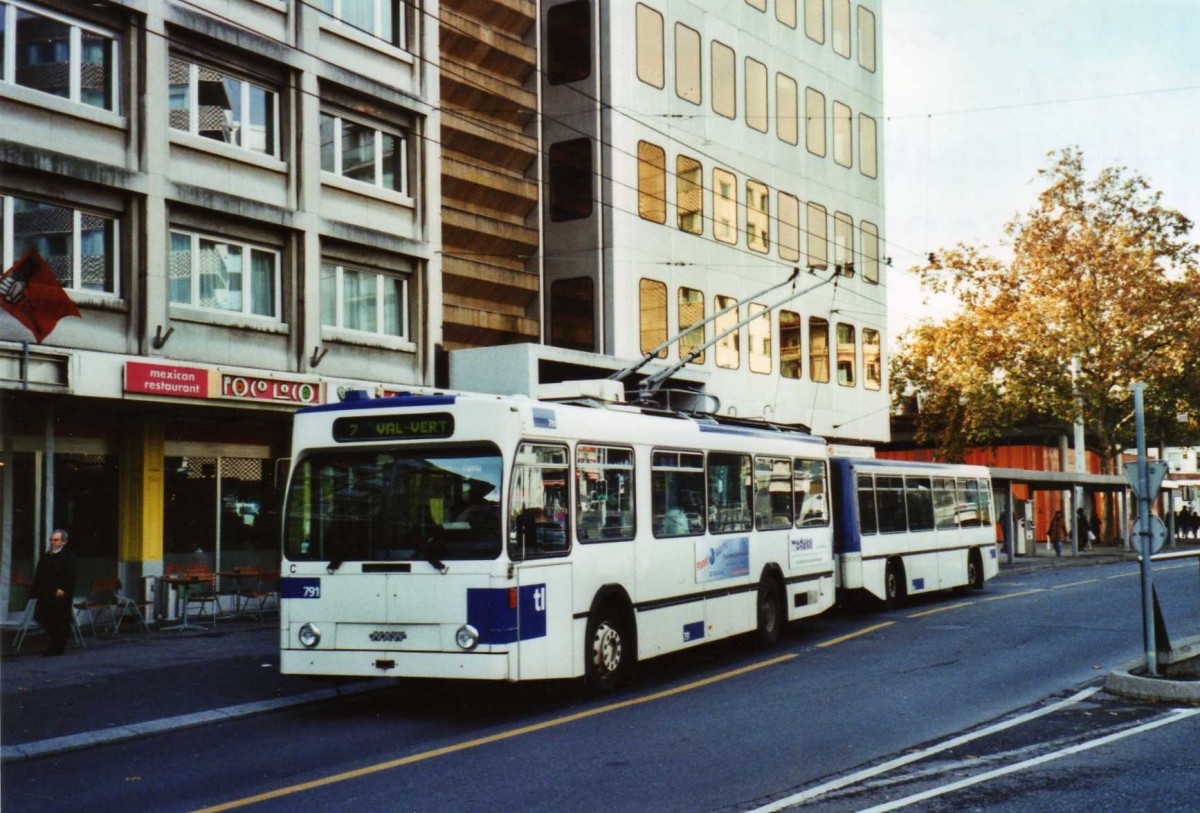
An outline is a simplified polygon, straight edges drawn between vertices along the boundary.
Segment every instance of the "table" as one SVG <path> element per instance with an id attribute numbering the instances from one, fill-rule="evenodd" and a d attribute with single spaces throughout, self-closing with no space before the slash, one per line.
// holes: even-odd
<path id="1" fill-rule="evenodd" d="M 164 631 L 173 630 L 183 631 L 189 629 L 208 630 L 207 626 L 188 623 L 187 613 L 189 596 L 193 588 L 198 585 L 215 585 L 216 576 L 212 572 L 203 574 L 183 574 L 157 577 L 157 583 L 175 586 L 179 589 L 176 598 L 177 605 L 182 605 L 179 624 L 163 628 Z M 214 607 L 213 613 L 215 618 L 218 607 Z"/>

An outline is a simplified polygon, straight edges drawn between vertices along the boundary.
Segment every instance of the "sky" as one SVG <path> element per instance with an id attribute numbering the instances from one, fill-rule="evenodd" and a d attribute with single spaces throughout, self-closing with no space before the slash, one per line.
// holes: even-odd
<path id="1" fill-rule="evenodd" d="M 908 270 L 929 252 L 961 242 L 999 247 L 1005 224 L 1034 205 L 1039 190 L 1036 171 L 1047 165 L 1046 153 L 1074 145 L 1081 148 L 1089 178 L 1105 166 L 1126 166 L 1163 193 L 1163 203 L 1200 222 L 1200 0 L 882 0 L 886 254 L 894 260 L 888 283 L 890 333 L 895 337 L 924 317 L 939 319 L 953 311 L 951 301 L 928 297 Z M 1200 226 L 1192 234 L 1200 242 Z"/>

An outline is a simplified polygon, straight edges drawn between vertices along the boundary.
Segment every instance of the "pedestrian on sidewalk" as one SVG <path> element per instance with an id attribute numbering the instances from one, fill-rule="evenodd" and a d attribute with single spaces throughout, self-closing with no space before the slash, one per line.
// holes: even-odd
<path id="1" fill-rule="evenodd" d="M 76 565 L 74 553 L 67 549 L 68 535 L 64 530 L 56 529 L 50 535 L 48 552 L 41 558 L 37 566 L 31 591 L 31 597 L 36 599 L 35 620 L 46 632 L 50 644 L 44 654 L 50 656 L 63 655 L 71 627 L 71 618 L 76 582 Z"/>
<path id="2" fill-rule="evenodd" d="M 1068 532 L 1063 515 L 1062 511 L 1056 511 L 1048 529 L 1048 537 L 1056 552 L 1056 557 L 1061 557 L 1063 543 L 1068 537 Z"/>
<path id="3" fill-rule="evenodd" d="M 1078 507 L 1076 513 L 1076 520 L 1074 528 L 1074 532 L 1077 536 L 1077 543 L 1080 550 L 1091 550 L 1091 545 L 1089 535 L 1088 522 L 1084 507 Z"/>
<path id="4" fill-rule="evenodd" d="M 1089 521 L 1089 546 L 1094 545 L 1099 546 L 1101 535 L 1101 524 L 1097 514 L 1093 513 Z"/>

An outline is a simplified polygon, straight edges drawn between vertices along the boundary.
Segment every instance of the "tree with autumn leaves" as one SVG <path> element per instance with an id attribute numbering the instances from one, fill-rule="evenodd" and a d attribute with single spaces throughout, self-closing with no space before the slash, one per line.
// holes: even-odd
<path id="1" fill-rule="evenodd" d="M 1200 407 L 1200 271 L 1189 218 L 1165 206 L 1146 180 L 1124 168 L 1106 168 L 1090 179 L 1078 148 L 1050 153 L 1049 165 L 1038 173 L 1046 184 L 1034 207 L 1005 228 L 1011 260 L 999 260 L 982 248 L 962 244 L 930 254 L 929 262 L 914 269 L 927 290 L 951 293 L 962 306 L 956 315 L 937 324 L 926 320 L 903 335 L 890 361 L 893 398 L 918 396 L 917 441 L 934 445 L 943 459 L 961 460 L 966 447 L 992 445 L 1005 429 L 1035 420 L 1060 422 L 1065 429 L 1075 421 L 1077 397 L 1087 432 L 1096 442 L 1111 473 L 1121 450 L 1132 443 L 1134 426 L 1133 383 L 1144 382 L 1148 424 L 1156 442 L 1196 442 Z M 1072 359 L 1079 358 L 1079 373 L 1073 382 Z"/>

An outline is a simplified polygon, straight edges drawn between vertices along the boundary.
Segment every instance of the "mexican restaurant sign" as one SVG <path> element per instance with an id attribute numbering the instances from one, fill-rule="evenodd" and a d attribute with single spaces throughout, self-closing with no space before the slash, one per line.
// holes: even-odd
<path id="1" fill-rule="evenodd" d="M 224 399 L 305 405 L 324 403 L 324 383 L 277 377 L 263 377 L 222 371 L 218 369 L 130 361 L 125 364 L 125 392 L 172 397 L 211 399 Z"/>

